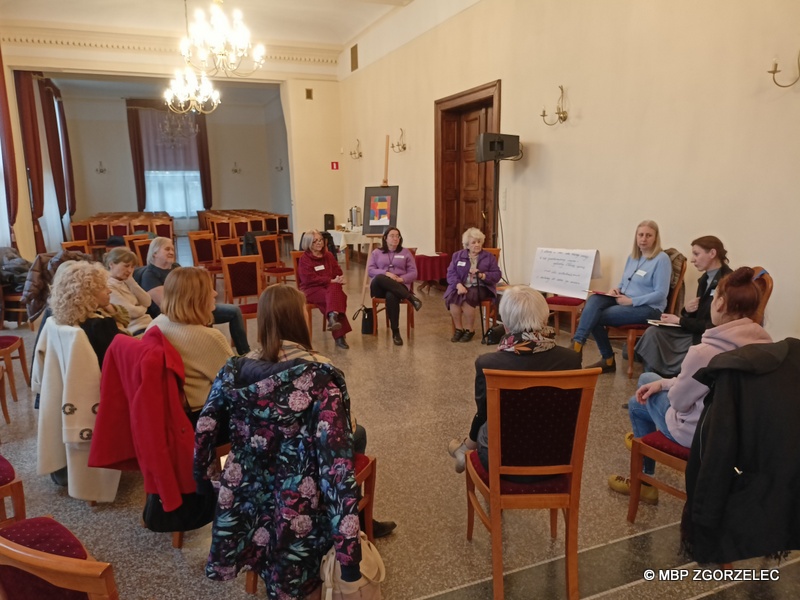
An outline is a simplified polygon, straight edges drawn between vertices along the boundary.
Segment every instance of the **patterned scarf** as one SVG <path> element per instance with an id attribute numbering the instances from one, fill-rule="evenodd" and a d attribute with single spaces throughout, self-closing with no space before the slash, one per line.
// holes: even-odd
<path id="1" fill-rule="evenodd" d="M 536 332 L 530 332 L 508 333 L 500 340 L 498 347 L 498 351 L 514 352 L 516 354 L 522 354 L 542 352 L 550 350 L 555 346 L 555 330 L 551 327 L 547 326 Z"/>

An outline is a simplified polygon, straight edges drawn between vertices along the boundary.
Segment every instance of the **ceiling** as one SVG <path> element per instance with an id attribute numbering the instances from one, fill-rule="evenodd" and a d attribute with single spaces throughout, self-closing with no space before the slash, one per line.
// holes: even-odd
<path id="1" fill-rule="evenodd" d="M 235 8 L 241 9 L 254 41 L 266 44 L 275 43 L 318 44 L 343 48 L 360 33 L 390 12 L 393 8 L 409 4 L 412 0 L 228 0 L 222 7 L 228 15 Z M 31 25 L 66 27 L 89 30 L 143 32 L 181 37 L 185 29 L 184 2 L 190 19 L 196 9 L 201 8 L 207 12 L 212 0 L 0 0 L 0 20 L 6 22 L 22 22 Z"/>

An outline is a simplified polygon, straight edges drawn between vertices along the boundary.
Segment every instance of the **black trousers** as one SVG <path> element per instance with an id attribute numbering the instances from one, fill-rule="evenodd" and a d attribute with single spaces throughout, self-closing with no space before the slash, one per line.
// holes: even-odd
<path id="1" fill-rule="evenodd" d="M 399 320 L 400 302 L 409 298 L 412 294 L 405 284 L 396 281 L 384 275 L 379 275 L 372 279 L 370 286 L 370 293 L 372 297 L 385 299 L 386 303 L 386 311 L 392 330 L 397 330 L 399 327 Z"/>

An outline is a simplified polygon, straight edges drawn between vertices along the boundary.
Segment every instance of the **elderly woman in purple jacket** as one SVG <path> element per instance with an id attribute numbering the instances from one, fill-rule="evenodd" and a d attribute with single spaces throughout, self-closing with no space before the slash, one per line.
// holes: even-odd
<path id="1" fill-rule="evenodd" d="M 482 248 L 486 236 L 477 228 L 469 228 L 463 233 L 462 240 L 464 249 L 455 253 L 447 272 L 448 287 L 444 295 L 445 303 L 453 319 L 455 330 L 450 342 L 468 342 L 473 338 L 475 331 L 469 328 L 474 324 L 475 310 L 483 300 L 493 300 L 496 296 L 496 284 L 500 281 L 502 274 L 494 256 Z"/>
<path id="2" fill-rule="evenodd" d="M 399 331 L 399 308 L 401 300 L 408 300 L 418 312 L 422 305 L 421 301 L 413 294 L 413 283 L 417 277 L 417 271 L 414 256 L 408 249 L 402 246 L 403 238 L 398 228 L 390 227 L 384 231 L 382 238 L 382 246 L 372 252 L 367 266 L 368 274 L 372 279 L 370 286 L 371 297 L 386 299 L 386 312 L 391 326 L 393 343 L 399 346 L 404 344 Z"/>

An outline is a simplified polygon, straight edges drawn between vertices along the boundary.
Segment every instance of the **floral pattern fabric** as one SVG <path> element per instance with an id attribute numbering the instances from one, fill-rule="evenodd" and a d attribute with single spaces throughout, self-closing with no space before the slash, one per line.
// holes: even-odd
<path id="1" fill-rule="evenodd" d="M 319 363 L 283 364 L 274 365 L 239 357 L 230 359 L 218 374 L 196 426 L 195 477 L 199 481 L 209 480 L 220 489 L 206 574 L 212 580 L 230 580 L 244 569 L 257 571 L 265 582 L 269 599 L 278 600 L 302 598 L 319 586 L 319 568 L 323 556 L 333 545 L 341 565 L 359 565 L 361 553 L 359 537 L 358 500 L 349 412 L 349 398 L 343 376 L 334 366 Z M 221 474 L 218 470 L 214 445 L 221 428 L 228 426 L 232 448 Z M 248 362 L 270 368 L 268 376 L 250 384 L 238 382 L 242 366 Z"/>

